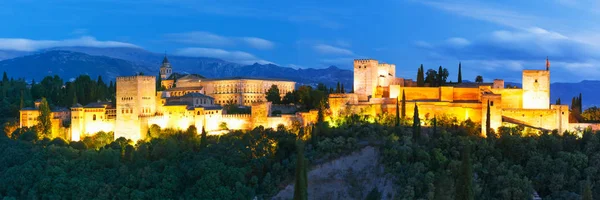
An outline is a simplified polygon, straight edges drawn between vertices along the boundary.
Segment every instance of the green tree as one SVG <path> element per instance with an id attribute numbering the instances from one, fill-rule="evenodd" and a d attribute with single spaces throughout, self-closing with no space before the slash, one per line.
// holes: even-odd
<path id="1" fill-rule="evenodd" d="M 583 117 L 585 121 L 593 122 L 597 122 L 600 121 L 600 108 L 594 106 L 588 108 L 582 113 L 582 117 Z"/>
<path id="2" fill-rule="evenodd" d="M 557 99 L 555 104 L 557 105 L 561 105 L 561 99 L 559 98 Z"/>
<path id="3" fill-rule="evenodd" d="M 447 82 L 447 78 L 449 75 L 449 73 L 447 69 L 446 68 L 442 68 L 440 65 L 437 74 L 437 86 L 442 86 Z"/>
<path id="4" fill-rule="evenodd" d="M 397 98 L 396 103 L 396 109 L 395 122 L 395 126 L 398 127 L 400 126 L 400 113 L 399 102 Z"/>
<path id="5" fill-rule="evenodd" d="M 417 86 L 419 87 L 423 87 L 425 82 L 424 75 L 424 73 L 423 64 L 421 64 L 418 70 L 417 77 Z"/>
<path id="6" fill-rule="evenodd" d="M 582 107 L 583 103 L 582 105 L 582 93 L 579 93 L 578 103 L 577 106 L 578 104 L 579 113 L 582 113 L 583 112 Z"/>
<path id="7" fill-rule="evenodd" d="M 382 197 L 381 192 L 379 192 L 377 187 L 374 187 L 367 195 L 365 199 L 368 200 L 380 200 Z"/>
<path id="8" fill-rule="evenodd" d="M 405 92 L 403 89 L 402 94 L 402 106 L 401 115 L 402 119 L 406 118 L 406 101 Z"/>
<path id="9" fill-rule="evenodd" d="M 294 200 L 307 200 L 308 198 L 307 187 L 308 187 L 307 182 L 308 184 L 307 175 L 307 168 L 306 163 L 307 165 L 304 155 L 304 145 L 301 139 L 300 138 L 297 142 L 297 148 L 296 167 L 296 171 L 294 189 Z"/>
<path id="10" fill-rule="evenodd" d="M 24 107 L 24 89 L 21 89 L 20 94 L 20 109 L 23 109 Z"/>
<path id="11" fill-rule="evenodd" d="M 162 78 L 160 72 L 159 73 L 157 77 L 156 84 L 155 88 L 156 86 L 156 91 L 162 91 L 163 89 L 162 83 L 160 82 L 162 82 Z"/>
<path id="12" fill-rule="evenodd" d="M 340 93 L 341 89 L 340 88 L 340 82 L 337 82 L 336 89 L 335 88 L 335 93 Z"/>
<path id="13" fill-rule="evenodd" d="M 419 115 L 418 107 L 416 103 L 415 103 L 414 107 L 413 124 L 413 140 L 416 141 L 414 142 L 419 141 L 421 134 L 421 125 Z"/>
<path id="14" fill-rule="evenodd" d="M 458 83 L 462 83 L 462 73 L 461 66 L 461 62 L 459 62 L 458 77 Z"/>
<path id="15" fill-rule="evenodd" d="M 46 98 L 42 98 L 42 99 L 39 106 L 39 111 L 40 113 L 37 119 L 38 121 L 37 129 L 42 137 L 46 137 L 51 138 L 52 134 L 51 131 L 52 127 L 51 120 L 51 111 L 48 102 Z"/>
<path id="16" fill-rule="evenodd" d="M 437 86 L 438 82 L 438 75 L 437 71 L 432 69 L 428 69 L 428 71 L 426 73 L 425 82 L 429 84 L 428 86 L 430 87 L 434 87 Z"/>
<path id="17" fill-rule="evenodd" d="M 582 200 L 591 200 L 593 199 L 592 195 L 592 191 L 591 184 L 589 180 L 585 180 L 587 181 L 584 181 L 584 185 L 582 197 Z"/>
<path id="18" fill-rule="evenodd" d="M 458 179 L 456 182 L 456 199 L 461 200 L 474 200 L 473 181 L 473 174 L 470 155 L 470 146 L 466 145 L 461 152 L 461 163 L 459 175 Z"/>
<path id="19" fill-rule="evenodd" d="M 340 93 L 347 93 L 345 91 L 344 86 L 345 85 L 341 84 Z"/>
<path id="20" fill-rule="evenodd" d="M 487 103 L 486 120 L 485 129 L 486 127 L 485 133 L 487 137 L 494 137 L 496 136 L 492 136 L 491 131 L 491 119 L 490 106 L 490 102 L 488 99 Z"/>
<path id="21" fill-rule="evenodd" d="M 206 147 L 208 143 L 207 138 L 207 133 L 204 126 L 203 125 L 202 129 L 200 137 L 201 137 L 200 140 L 200 146 L 201 148 L 205 148 Z"/>
<path id="22" fill-rule="evenodd" d="M 437 173 L 436 174 L 434 184 L 434 189 L 435 187 L 434 194 L 434 200 L 452 200 L 452 181 L 444 170 L 441 170 Z"/>
<path id="23" fill-rule="evenodd" d="M 431 134 L 435 137 L 439 136 L 438 135 L 437 126 L 437 119 L 434 115 L 434 118 L 432 120 L 433 126 L 432 130 L 433 128 L 433 134 Z"/>
<path id="24" fill-rule="evenodd" d="M 475 81 L 477 83 L 483 83 L 483 81 L 484 81 L 482 76 L 481 75 L 477 75 L 479 76 L 476 76 Z"/>
<path id="25" fill-rule="evenodd" d="M 281 103 L 281 99 L 280 92 L 277 86 L 278 85 L 272 85 L 268 91 L 267 90 L 266 96 L 266 100 L 271 102 L 274 104 L 279 104 Z"/>

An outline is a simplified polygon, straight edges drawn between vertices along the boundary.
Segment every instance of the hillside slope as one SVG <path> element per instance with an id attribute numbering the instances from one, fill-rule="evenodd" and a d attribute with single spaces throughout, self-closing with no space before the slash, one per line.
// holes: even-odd
<path id="1" fill-rule="evenodd" d="M 365 199 L 366 195 L 375 187 L 381 192 L 382 199 L 393 199 L 395 190 L 391 176 L 385 175 L 383 165 L 379 164 L 380 157 L 378 149 L 368 146 L 352 154 L 314 167 L 308 173 L 308 199 Z M 278 200 L 293 199 L 294 185 L 290 184 L 283 190 L 278 193 L 273 199 Z"/>

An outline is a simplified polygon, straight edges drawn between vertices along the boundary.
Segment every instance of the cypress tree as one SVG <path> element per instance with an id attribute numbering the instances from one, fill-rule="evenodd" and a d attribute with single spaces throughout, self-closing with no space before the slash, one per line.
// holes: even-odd
<path id="1" fill-rule="evenodd" d="M 23 109 L 24 107 L 24 91 L 22 88 L 20 91 L 20 109 Z"/>
<path id="2" fill-rule="evenodd" d="M 443 77 L 442 75 L 443 71 L 442 66 L 439 66 L 438 72 L 437 75 L 437 86 L 442 86 L 443 84 Z"/>
<path id="3" fill-rule="evenodd" d="M 415 103 L 414 109 L 413 124 L 413 139 L 415 142 L 419 141 L 419 139 L 421 135 L 421 127 L 417 104 Z"/>
<path id="4" fill-rule="evenodd" d="M 490 106 L 490 102 L 488 99 L 487 104 L 486 121 L 486 126 L 485 124 L 486 128 L 485 133 L 487 137 L 491 137 L 491 122 L 490 117 L 491 119 Z"/>
<path id="5" fill-rule="evenodd" d="M 461 66 L 461 62 L 459 62 L 458 77 L 458 83 L 462 83 L 462 77 Z"/>
<path id="6" fill-rule="evenodd" d="M 337 82 L 337 84 L 336 88 L 335 93 L 340 93 L 340 82 Z"/>
<path id="7" fill-rule="evenodd" d="M 75 106 L 78 102 L 77 96 L 75 93 L 73 96 L 73 106 Z"/>
<path id="8" fill-rule="evenodd" d="M 201 132 L 201 137 L 200 146 L 201 148 L 205 148 L 207 145 L 207 133 L 205 129 L 205 126 L 203 126 Z"/>
<path id="9" fill-rule="evenodd" d="M 344 85 L 342 84 L 341 83 L 341 87 L 340 91 L 341 93 L 345 93 Z"/>
<path id="10" fill-rule="evenodd" d="M 52 134 L 51 133 L 52 126 L 51 121 L 51 111 L 48 103 L 46 99 L 47 98 L 42 98 L 41 102 L 39 106 L 40 115 L 39 115 L 37 121 L 38 119 L 37 129 L 42 137 L 46 137 L 51 138 Z"/>
<path id="11" fill-rule="evenodd" d="M 555 104 L 557 105 L 561 105 L 561 101 L 559 97 L 558 99 L 557 99 Z"/>
<path id="12" fill-rule="evenodd" d="M 417 86 L 419 87 L 423 87 L 424 85 L 424 73 L 423 64 L 421 64 L 419 70 L 418 69 L 417 80 Z"/>
<path id="13" fill-rule="evenodd" d="M 294 191 L 294 195 L 293 199 L 296 200 L 306 200 L 308 199 L 307 188 L 307 168 L 305 159 L 304 154 L 304 145 L 302 139 L 299 138 L 297 142 L 297 155 L 295 177 Z"/>
<path id="14" fill-rule="evenodd" d="M 354 93 L 354 85 L 352 83 L 351 88 L 351 89 L 350 93 Z"/>
<path id="15" fill-rule="evenodd" d="M 395 125 L 397 128 L 400 124 L 400 119 L 399 102 L 397 98 L 396 105 L 396 112 Z"/>
<path id="16" fill-rule="evenodd" d="M 589 179 L 584 182 L 583 194 L 582 195 L 582 200 L 591 200 L 593 199 L 592 194 L 592 190 L 590 182 L 590 180 Z"/>
<path id="17" fill-rule="evenodd" d="M 157 77 L 156 86 L 156 91 L 162 91 L 162 85 L 161 81 L 162 83 L 162 78 L 160 72 L 159 73 Z"/>
<path id="18" fill-rule="evenodd" d="M 401 115 L 402 119 L 404 119 L 406 116 L 406 103 L 405 92 L 403 89 L 402 98 L 402 106 L 401 110 L 402 108 L 401 112 L 402 110 Z"/>
<path id="19" fill-rule="evenodd" d="M 455 199 L 464 200 L 473 200 L 474 198 L 473 186 L 472 185 L 473 173 L 470 158 L 470 146 L 465 146 L 461 152 L 461 160 L 460 173 L 458 179 L 456 183 L 456 190 Z"/>
<path id="20" fill-rule="evenodd" d="M 583 112 L 582 107 L 582 95 L 583 94 L 579 93 L 578 104 L 579 113 L 582 113 Z"/>
<path id="21" fill-rule="evenodd" d="M 433 134 L 431 134 L 435 137 L 439 136 L 437 134 L 437 120 L 435 116 L 434 115 L 433 122 Z"/>

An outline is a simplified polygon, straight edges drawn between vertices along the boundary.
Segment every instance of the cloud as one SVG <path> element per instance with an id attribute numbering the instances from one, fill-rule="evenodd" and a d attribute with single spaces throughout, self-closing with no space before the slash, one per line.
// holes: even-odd
<path id="1" fill-rule="evenodd" d="M 353 55 L 355 54 L 351 51 L 347 49 L 336 47 L 329 45 L 321 44 L 317 44 L 319 45 L 315 45 L 314 48 L 317 52 L 321 54 L 340 55 Z"/>
<path id="2" fill-rule="evenodd" d="M 268 64 L 270 63 L 275 64 L 275 63 L 257 58 L 255 55 L 246 52 L 240 51 L 228 51 L 223 49 L 209 48 L 185 48 L 176 50 L 174 54 L 182 56 L 199 57 L 208 57 L 217 58 L 232 62 L 243 64 L 252 64 L 256 63 L 263 64 Z"/>
<path id="3" fill-rule="evenodd" d="M 466 39 L 458 37 L 453 37 L 455 38 L 450 38 L 446 41 L 451 45 L 457 47 L 461 47 L 466 46 L 470 44 L 470 43 L 471 42 Z"/>
<path id="4" fill-rule="evenodd" d="M 209 32 L 199 31 L 193 31 L 195 32 L 177 33 L 167 34 L 166 37 L 170 40 L 181 43 L 187 44 L 202 45 L 219 46 L 223 46 L 232 45 L 233 41 L 230 38 L 214 34 Z"/>
<path id="5" fill-rule="evenodd" d="M 446 11 L 454 14 L 479 20 L 486 21 L 510 27 L 517 28 L 526 27 L 531 26 L 531 22 L 537 20 L 537 18 L 532 16 L 527 15 L 513 11 L 499 9 L 495 7 L 480 4 L 470 3 L 460 3 L 452 1 L 419 1 L 426 5 Z"/>
<path id="6" fill-rule="evenodd" d="M 176 33 L 166 34 L 165 36 L 168 40 L 173 41 L 184 44 L 199 45 L 203 45 L 215 47 L 220 47 L 235 46 L 239 44 L 244 44 L 252 48 L 261 50 L 272 49 L 275 45 L 274 43 L 268 40 L 262 38 L 254 37 L 234 37 L 224 36 L 208 32 L 202 31 L 192 31 L 194 32 Z"/>
<path id="7" fill-rule="evenodd" d="M 323 67 L 327 67 L 333 65 L 342 68 L 347 69 L 351 69 L 353 65 L 354 57 L 341 57 L 337 58 L 328 58 L 320 60 L 320 64 L 324 65 L 323 66 Z"/>
<path id="8" fill-rule="evenodd" d="M 74 39 L 58 40 L 36 40 L 21 38 L 0 38 L 0 50 L 28 51 L 30 52 L 39 50 L 44 49 L 56 47 L 75 47 L 73 46 L 92 47 L 106 48 L 113 47 L 127 47 L 140 48 L 139 46 L 129 43 L 120 42 L 116 41 L 98 41 L 93 37 L 87 36 Z"/>
<path id="9" fill-rule="evenodd" d="M 262 39 L 263 38 L 251 37 L 244 37 L 240 39 L 242 40 L 250 46 L 257 49 L 271 49 L 274 47 L 274 43 L 268 40 Z"/>
<path id="10" fill-rule="evenodd" d="M 429 43 L 424 41 L 415 41 L 414 43 L 417 47 L 426 48 L 431 48 L 434 46 Z"/>

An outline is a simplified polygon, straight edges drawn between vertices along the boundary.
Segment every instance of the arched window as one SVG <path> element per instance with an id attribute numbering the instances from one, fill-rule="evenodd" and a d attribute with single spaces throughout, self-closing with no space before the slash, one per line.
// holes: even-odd
<path id="1" fill-rule="evenodd" d="M 93 115 L 93 119 L 95 122 L 96 118 L 96 114 Z"/>

